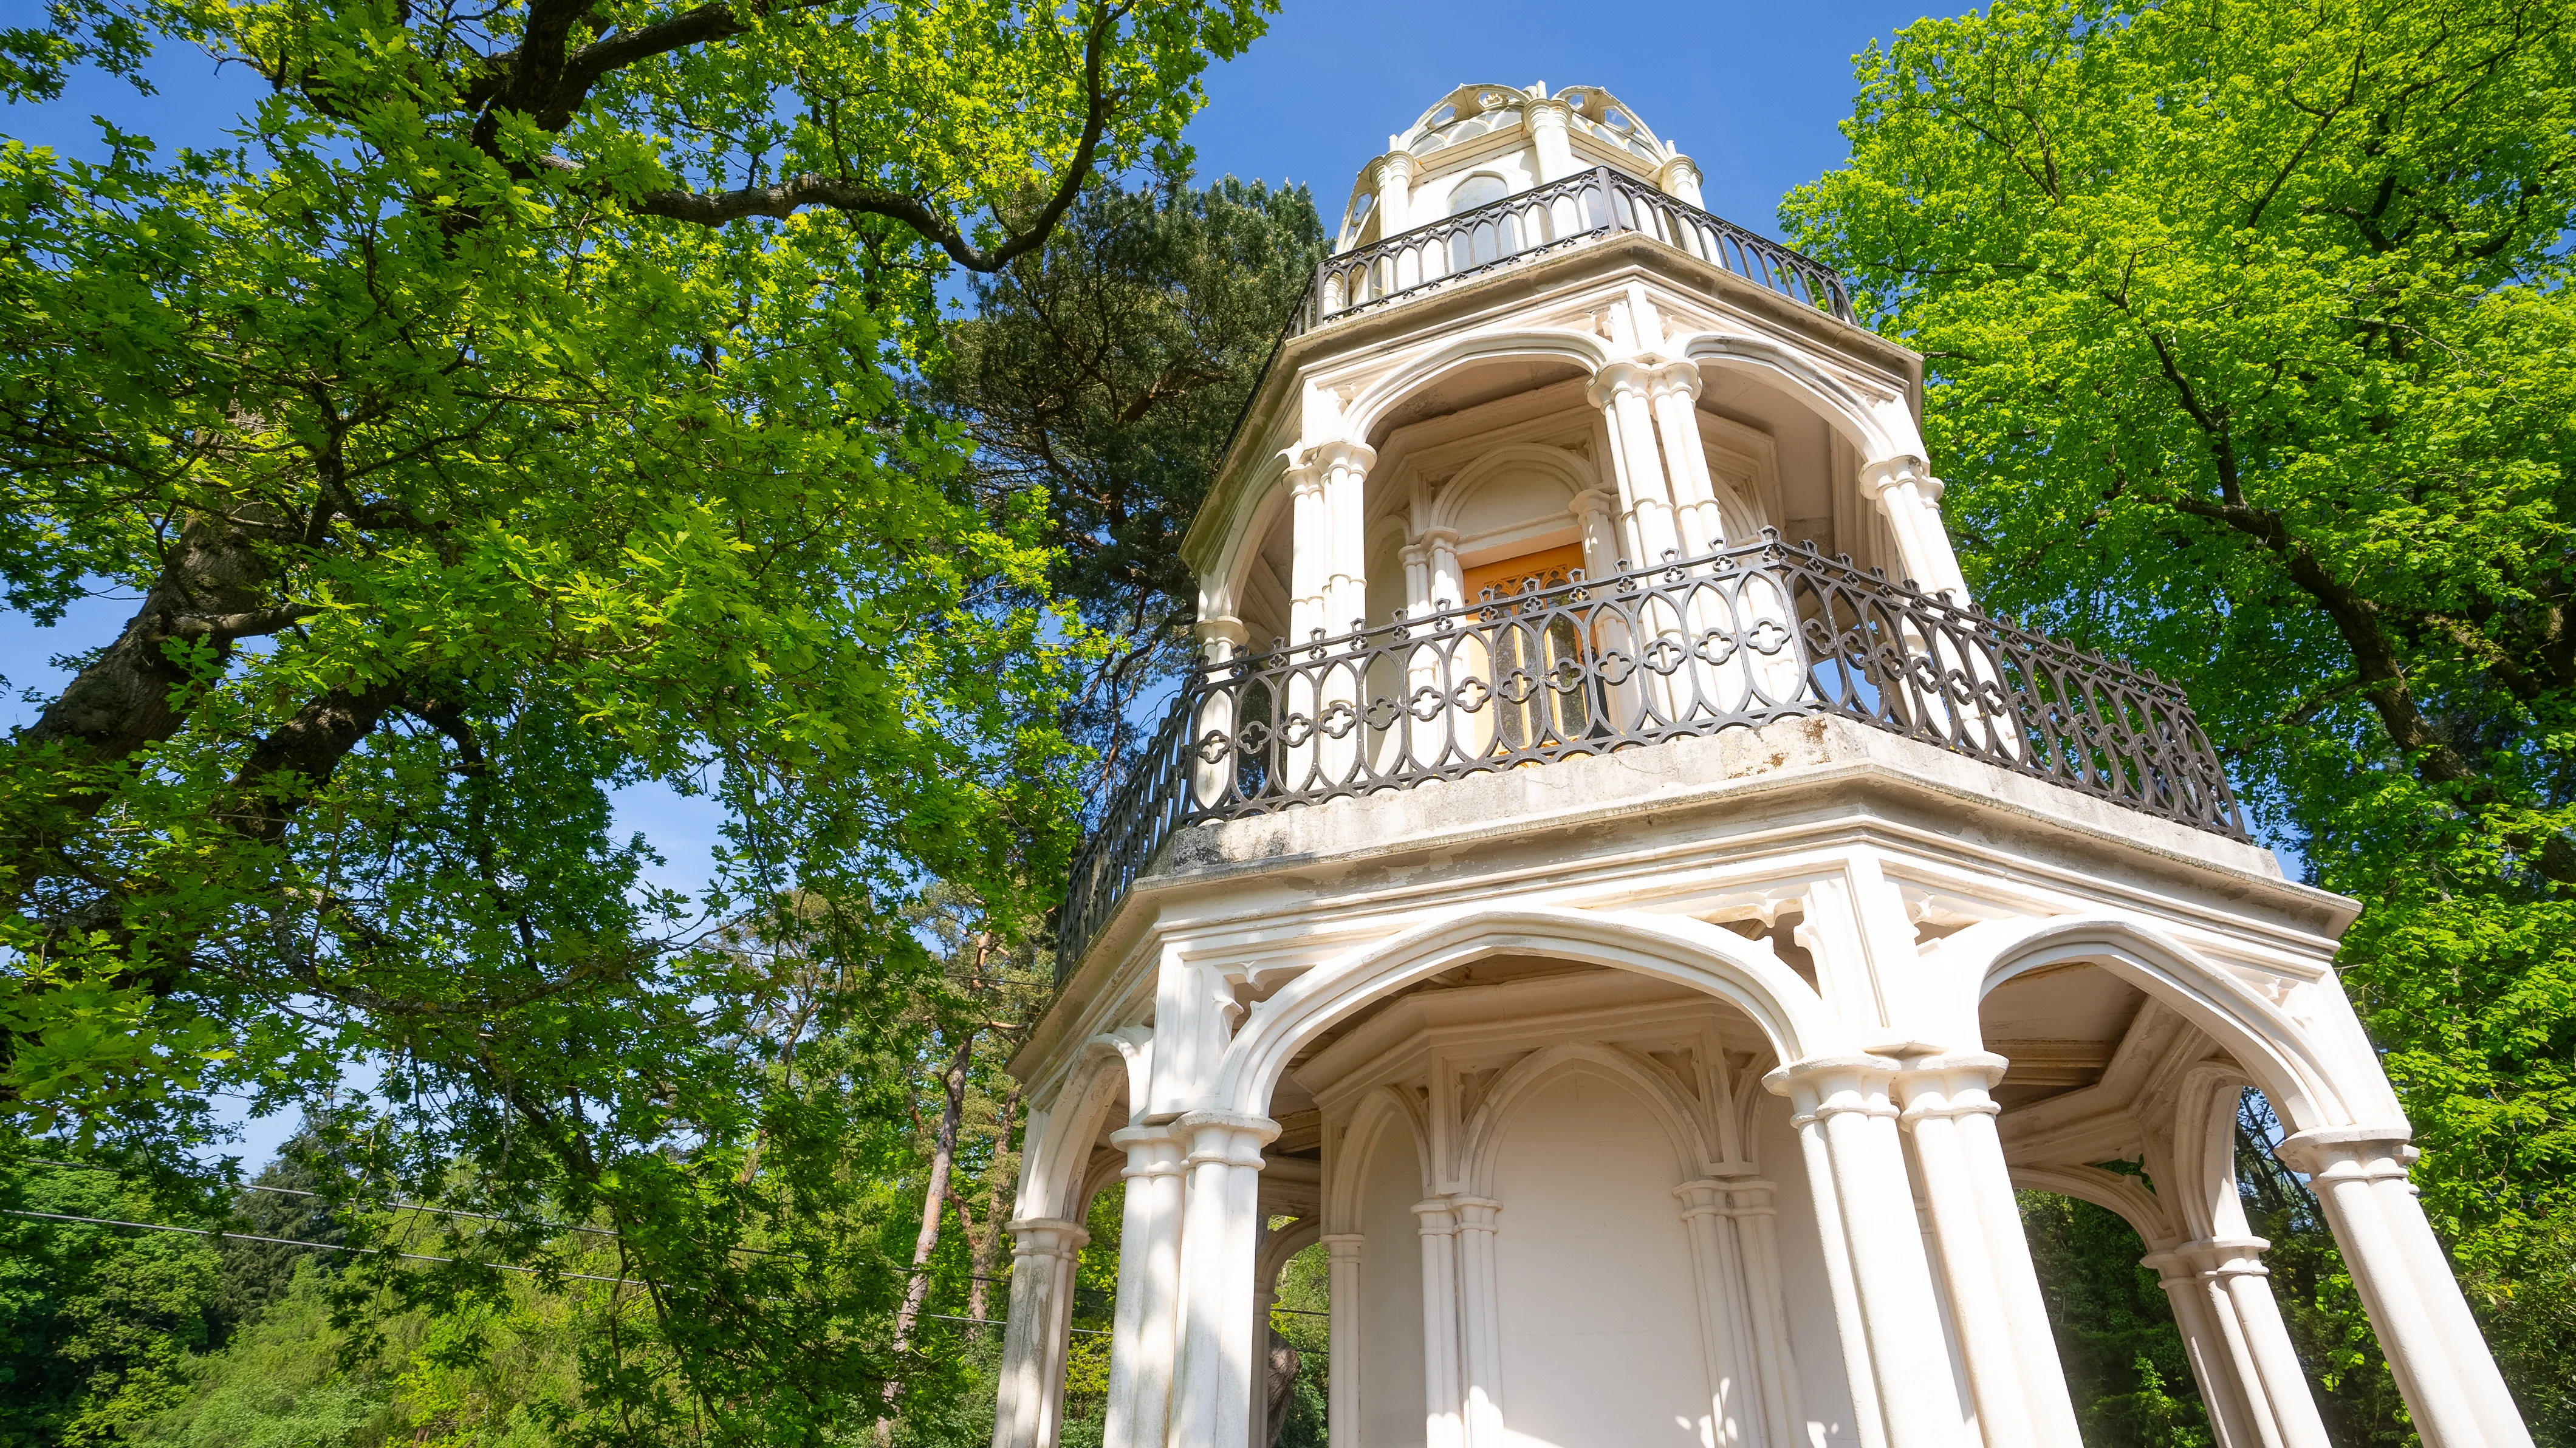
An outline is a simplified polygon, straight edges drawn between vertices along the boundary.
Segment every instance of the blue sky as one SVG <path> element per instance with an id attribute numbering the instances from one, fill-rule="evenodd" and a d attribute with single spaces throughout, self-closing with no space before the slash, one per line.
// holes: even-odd
<path id="1" fill-rule="evenodd" d="M 1210 72 L 1207 107 L 1189 128 L 1202 180 L 1225 175 L 1309 184 L 1330 225 L 1359 167 L 1440 96 L 1461 83 L 1600 85 L 1620 96 L 1661 136 L 1678 142 L 1701 165 L 1709 210 L 1768 233 L 1782 193 L 1845 159 L 1836 123 L 1850 112 L 1852 55 L 1921 14 L 1915 6 L 1868 3 L 1786 6 L 1717 3 L 1599 11 L 1565 2 L 1433 6 L 1409 0 L 1291 0 L 1248 54 Z M 100 154 L 93 114 L 168 146 L 220 144 L 234 117 L 258 98 L 256 78 L 189 52 L 158 55 L 149 69 L 159 94 L 140 98 L 123 84 L 85 76 L 56 103 L 0 107 L 0 135 L 78 155 Z M 0 609 L 0 729 L 28 723 L 37 707 L 20 701 L 21 689 L 49 697 L 64 676 L 48 660 L 108 642 L 130 611 L 131 600 L 108 598 L 82 602 L 54 629 Z M 660 882 L 684 889 L 704 878 L 716 820 L 702 803 L 649 787 L 620 796 L 620 825 L 645 832 L 669 860 Z M 241 1148 L 253 1165 L 267 1158 L 291 1122 L 253 1123 Z"/>

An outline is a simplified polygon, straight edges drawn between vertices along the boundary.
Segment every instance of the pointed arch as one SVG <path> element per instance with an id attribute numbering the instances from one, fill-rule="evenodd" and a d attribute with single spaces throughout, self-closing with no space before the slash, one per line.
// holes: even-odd
<path id="1" fill-rule="evenodd" d="M 1124 1101 L 1130 1110 L 1145 1099 L 1151 1035 L 1145 1027 L 1130 1027 L 1086 1039 L 1074 1065 L 1042 1120 L 1031 1120 L 1015 1214 L 1020 1217 L 1076 1220 L 1090 1196 L 1091 1151 L 1114 1108 Z"/>
<path id="2" fill-rule="evenodd" d="M 1436 1191 L 1431 1168 L 1431 1148 L 1424 1121 L 1411 1103 L 1392 1087 L 1382 1085 L 1365 1093 L 1352 1112 L 1334 1152 L 1334 1167 L 1327 1177 L 1323 1216 L 1327 1231 L 1359 1232 L 1369 1164 L 1389 1131 L 1399 1128 L 1409 1132 L 1421 1181 L 1421 1194 L 1427 1198 Z"/>
<path id="3" fill-rule="evenodd" d="M 1687 1103 L 1678 1099 L 1669 1084 L 1623 1052 L 1588 1042 L 1565 1042 L 1542 1050 L 1514 1064 L 1500 1079 L 1466 1124 L 1461 1136 L 1459 1174 L 1474 1195 L 1491 1197 L 1496 1149 L 1514 1106 L 1563 1075 L 1588 1073 L 1604 1077 L 1634 1092 L 1663 1129 L 1675 1154 L 1679 1180 L 1686 1180 L 1712 1169 L 1716 1156 Z"/>
<path id="4" fill-rule="evenodd" d="M 1289 1061 L 1330 1024 L 1419 980 L 1479 959 L 1506 954 L 1548 957 L 1625 970 L 1678 984 L 1728 1001 L 1750 1016 L 1780 1059 L 1793 1060 L 1850 1046 L 1815 992 L 1762 944 L 1690 918 L 1541 907 L 1459 911 L 1321 963 L 1253 1007 L 1220 1062 L 1212 1094 L 1228 1111 L 1261 1112 Z"/>
<path id="5" fill-rule="evenodd" d="M 1710 332 L 1691 335 L 1677 346 L 1682 358 L 1701 365 L 1762 373 L 1767 381 L 1789 390 L 1838 431 L 1860 455 L 1863 466 L 1904 456 L 1924 457 L 1926 448 L 1902 399 L 1888 404 L 1871 403 L 1796 350 L 1766 338 L 1743 334 Z"/>
<path id="6" fill-rule="evenodd" d="M 1959 960 L 1964 977 L 1975 982 L 1967 1014 L 1973 1020 L 1975 1002 L 2014 977 L 2060 963 L 2095 964 L 2164 1003 L 2213 1037 L 2273 1103 L 2294 1131 L 2354 1124 L 2354 1116 L 2310 1031 L 2233 972 L 2195 952 L 2156 928 L 2128 917 L 2083 915 L 1981 923 L 1943 942 L 1943 954 Z"/>
<path id="7" fill-rule="evenodd" d="M 1342 436 L 1357 441 L 1368 440 L 1386 415 L 1418 390 L 1452 371 L 1490 361 L 1552 359 L 1569 363 L 1589 376 L 1610 361 L 1608 344 L 1593 334 L 1558 328 L 1536 328 L 1466 337 L 1443 345 L 1374 384 L 1345 408 Z"/>
<path id="8" fill-rule="evenodd" d="M 2168 1205 L 2134 1179 L 2089 1167 L 2010 1167 L 2010 1174 L 2015 1189 L 2043 1191 L 2087 1202 L 2116 1214 L 2132 1228 L 2151 1252 L 2168 1250 L 2183 1240 L 2189 1229 L 2175 1219 Z"/>

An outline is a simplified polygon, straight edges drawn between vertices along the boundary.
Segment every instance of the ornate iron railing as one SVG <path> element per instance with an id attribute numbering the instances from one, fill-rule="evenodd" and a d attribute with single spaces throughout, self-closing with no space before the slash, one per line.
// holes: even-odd
<path id="1" fill-rule="evenodd" d="M 2248 837 L 2222 768 L 2181 691 L 2157 678 L 1799 546 L 1787 546 L 1766 530 L 1765 541 L 1600 580 L 1536 580 L 1456 609 L 1202 667 L 1191 676 L 1077 857 L 1059 924 L 1059 972 L 1067 973 L 1167 839 L 1189 826 L 1815 714 L 1846 718 L 2235 839 Z"/>
<path id="2" fill-rule="evenodd" d="M 1837 272 L 1789 248 L 1678 200 L 1645 181 L 1605 166 L 1528 190 L 1322 261 L 1289 327 L 1290 336 L 1330 320 L 1381 306 L 1619 230 L 1649 235 L 1765 287 L 1849 322 L 1856 318 Z"/>

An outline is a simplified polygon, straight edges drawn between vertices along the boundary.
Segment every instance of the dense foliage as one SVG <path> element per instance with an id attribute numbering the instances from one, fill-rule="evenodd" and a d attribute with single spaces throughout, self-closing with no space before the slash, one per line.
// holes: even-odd
<path id="1" fill-rule="evenodd" d="M 1086 194 L 1047 245 L 994 275 L 973 278 L 974 312 L 951 327 L 949 351 L 937 373 L 940 396 L 978 442 L 979 479 L 998 498 L 1042 487 L 1051 501 L 1046 537 L 1056 548 L 1050 579 L 1105 643 L 1085 669 L 1068 718 L 1073 735 L 1101 750 L 1104 779 L 1123 758 L 1135 706 L 1194 660 L 1195 583 L 1177 549 L 1261 371 L 1326 245 L 1323 227 L 1304 186 L 1274 190 L 1228 177 L 1204 190 L 1176 182 L 1136 192 L 1105 188 Z"/>
<path id="2" fill-rule="evenodd" d="M 920 1365 L 891 1316 L 905 1299 L 915 1057 L 956 1013 L 919 897 L 935 883 L 967 902 L 989 936 L 1025 934 L 1059 874 L 1073 803 L 1058 670 L 1079 631 L 1048 604 L 1043 496 L 978 488 L 968 440 L 914 394 L 943 343 L 933 288 L 951 267 L 990 271 L 1036 251 L 1087 183 L 1146 164 L 1176 170 L 1201 68 L 1258 33 L 1258 0 L 906 0 L 893 4 L 532 0 L 470 8 L 370 0 L 69 0 L 0 39 L 8 96 L 54 94 L 75 62 L 136 76 L 151 47 L 195 48 L 266 82 L 223 146 L 174 150 L 109 127 L 96 165 L 12 139 L 0 162 L 0 584 L 10 608 L 46 620 L 84 593 L 137 600 L 0 756 L 0 1126 L 120 1170 L 165 1221 L 230 1210 L 188 1162 L 219 1095 L 316 1112 L 308 1163 L 352 1241 L 458 1261 L 355 1256 L 334 1292 L 440 1322 L 442 1361 L 470 1359 L 528 1284 L 494 1263 L 610 1278 L 572 1296 L 563 1440 L 813 1442 L 873 1417 Z M 652 846 L 613 827 L 613 792 L 642 786 L 707 800 L 723 822 L 712 885 L 693 899 L 647 888 Z M 398 1222 L 366 1208 L 396 1198 L 482 1213 Z"/>
<path id="3" fill-rule="evenodd" d="M 2366 902 L 2341 963 L 2427 1153 L 2416 1179 L 2539 1433 L 2576 1442 L 2563 1380 L 2576 1307 L 2576 583 L 2576 296 L 2566 288 L 2576 196 L 2576 8 L 2564 0 L 2004 1 L 1976 16 L 1920 22 L 1861 57 L 1851 163 L 1792 194 L 1782 212 L 1800 242 L 1846 270 L 1879 326 L 1929 357 L 1928 441 L 1952 483 L 1944 507 L 1982 600 L 2115 650 L 2185 684 L 2264 826 L 2299 849 L 2316 881 Z"/>

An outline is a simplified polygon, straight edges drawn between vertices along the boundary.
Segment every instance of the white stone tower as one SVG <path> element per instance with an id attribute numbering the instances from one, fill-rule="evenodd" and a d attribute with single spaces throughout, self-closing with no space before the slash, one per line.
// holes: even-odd
<path id="1" fill-rule="evenodd" d="M 2012 1193 L 2035 1186 L 2104 1205 L 2136 1226 L 2166 1284 L 2227 1448 L 2323 1448 L 2325 1439 L 2237 1199 L 2230 1140 L 2242 1088 L 2266 1092 L 2330 1220 L 2428 1446 L 2530 1443 L 2406 1178 L 2408 1126 L 2329 964 L 2354 904 L 2292 882 L 2246 836 L 2210 748 L 2171 687 L 1976 612 L 1952 556 L 1918 428 L 1921 359 L 1859 328 L 1827 269 L 1701 211 L 1694 163 L 1602 89 L 1475 85 L 1449 94 L 1364 168 L 1336 244 L 1260 385 L 1184 549 L 1200 580 L 1204 662 L 1085 850 L 1063 918 L 1061 995 L 1013 1067 L 1031 1094 L 996 1448 L 1053 1448 L 1060 1423 L 1071 1266 L 1093 1193 L 1126 1179 L 1106 1431 L 1108 1448 L 1260 1448 L 1263 1323 L 1279 1266 L 1315 1243 L 1330 1253 L 1332 1448 L 2074 1446 L 2078 1435 Z"/>

